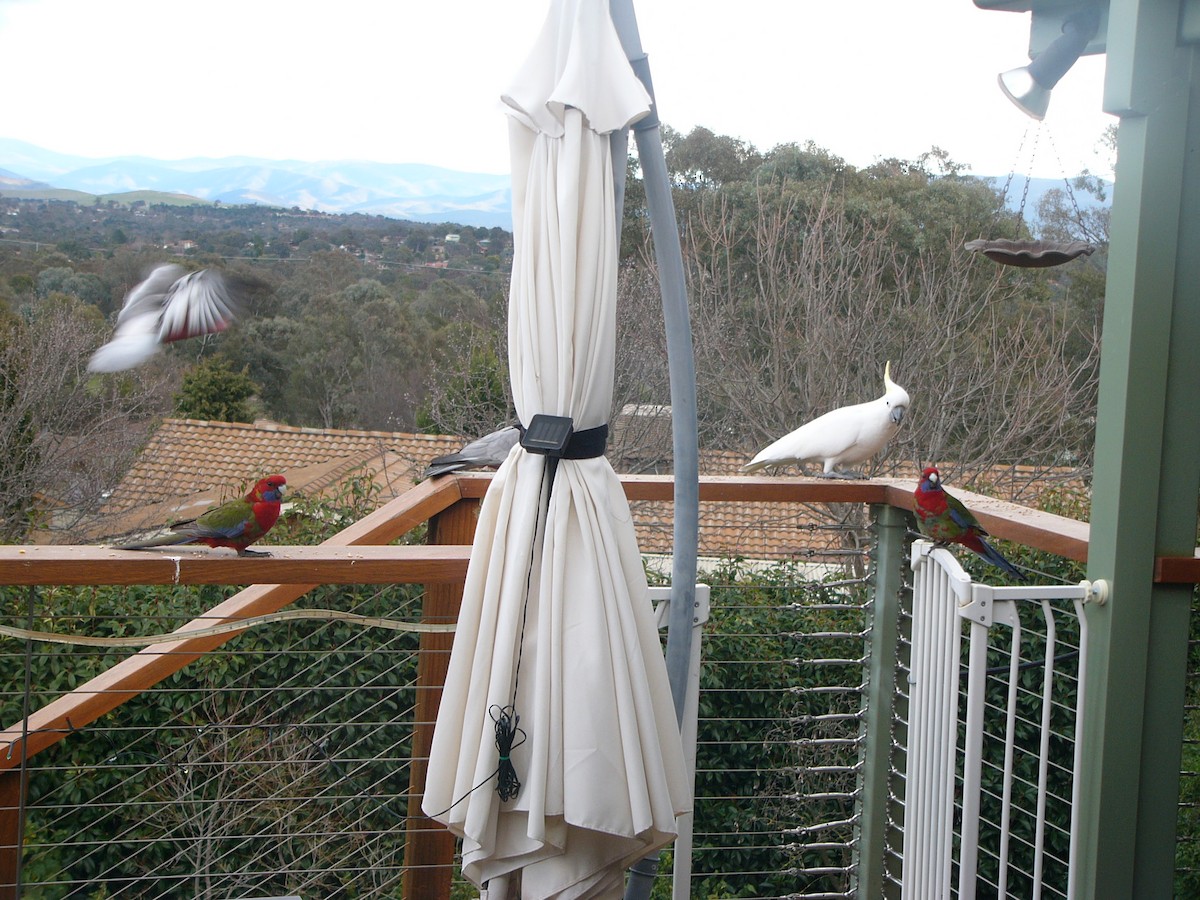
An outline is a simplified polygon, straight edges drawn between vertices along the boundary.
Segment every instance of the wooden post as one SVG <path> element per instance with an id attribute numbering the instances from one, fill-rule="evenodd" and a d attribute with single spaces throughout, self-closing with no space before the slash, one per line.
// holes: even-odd
<path id="1" fill-rule="evenodd" d="M 0 772 L 0 900 L 16 900 L 18 894 L 17 885 L 21 850 L 22 814 L 21 796 L 24 786 L 23 769 L 15 768 Z"/>
<path id="2" fill-rule="evenodd" d="M 434 725 L 448 668 L 453 634 L 426 634 L 421 635 L 417 674 L 415 714 L 406 833 L 403 896 L 407 900 L 449 900 L 456 839 L 444 826 L 425 816 L 421 809 Z M 478 501 L 463 500 L 429 520 L 428 544 L 469 545 L 473 542 L 478 510 Z M 426 585 L 422 621 L 435 623 L 456 622 L 463 594 L 463 583 Z"/>

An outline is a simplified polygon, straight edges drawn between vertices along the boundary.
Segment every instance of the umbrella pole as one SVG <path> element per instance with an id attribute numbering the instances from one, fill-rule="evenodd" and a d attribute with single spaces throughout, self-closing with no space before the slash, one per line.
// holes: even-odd
<path id="1" fill-rule="evenodd" d="M 693 348 L 681 248 L 648 62 L 641 46 L 632 0 L 610 0 L 610 13 L 630 63 L 652 99 L 651 113 L 633 126 L 641 165 L 662 296 L 667 341 L 673 428 L 674 476 L 674 540 L 666 663 L 678 723 L 682 723 L 690 663 L 694 619 L 698 532 L 698 472 L 697 407 Z M 657 867 L 657 853 L 631 867 L 625 895 L 628 900 L 648 899 Z M 620 228 L 627 152 L 613 153 L 614 181 L 617 186 L 618 232 Z M 623 134 L 619 146 L 627 148 L 627 136 Z M 682 861 L 675 860 L 677 872 Z"/>

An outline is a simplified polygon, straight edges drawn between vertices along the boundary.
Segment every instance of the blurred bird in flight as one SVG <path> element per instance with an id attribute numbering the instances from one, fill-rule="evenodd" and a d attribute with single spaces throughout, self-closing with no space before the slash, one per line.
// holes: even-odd
<path id="1" fill-rule="evenodd" d="M 177 264 L 165 264 L 157 267 L 128 294 L 118 315 L 116 328 L 112 339 L 96 351 L 87 365 L 90 371 L 104 373 L 121 371 L 145 363 L 167 343 L 226 330 L 243 306 L 240 296 L 243 285 L 215 269 L 205 269 L 189 273 Z"/>

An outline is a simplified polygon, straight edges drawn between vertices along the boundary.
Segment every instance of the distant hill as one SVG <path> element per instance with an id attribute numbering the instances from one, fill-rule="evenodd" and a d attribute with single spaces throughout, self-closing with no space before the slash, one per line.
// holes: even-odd
<path id="1" fill-rule="evenodd" d="M 466 173 L 423 164 L 389 164 L 360 161 L 309 162 L 241 157 L 164 161 L 141 157 L 88 158 L 49 151 L 25 142 L 0 138 L 0 192 L 10 196 L 70 198 L 84 205 L 98 198 L 125 203 L 138 198 L 150 203 L 218 202 L 228 205 L 256 205 L 334 213 L 357 213 L 430 223 L 454 223 L 479 227 L 512 229 L 510 175 Z M 1065 187 L 1062 179 L 1030 178 L 1025 217 L 1035 222 L 1038 203 L 1048 190 Z M 1026 179 L 1014 174 L 1005 203 L 1013 210 L 1019 207 Z M 1082 210 L 1101 204 L 1093 195 L 1077 190 L 1074 197 Z M 999 190 L 1004 187 L 1005 177 L 977 176 Z"/>
<path id="2" fill-rule="evenodd" d="M 241 157 L 163 161 L 140 157 L 93 159 L 48 151 L 25 142 L 0 138 L 0 190 L 6 193 L 48 187 L 118 200 L 129 192 L 146 191 L 186 197 L 232 205 L 252 204 L 335 213 L 363 213 L 421 222 L 451 222 L 479 227 L 512 228 L 510 179 L 508 175 L 465 173 L 422 164 L 387 164 L 362 161 L 309 162 Z"/>
<path id="3" fill-rule="evenodd" d="M 0 189 L 9 188 L 18 189 L 41 188 L 45 188 L 50 186 L 40 182 L 37 182 L 13 172 L 0 168 Z"/>
<path id="4" fill-rule="evenodd" d="M 53 187 L 42 184 L 30 183 L 34 186 L 9 187 L 0 175 L 0 197 L 6 197 L 22 200 L 52 200 L 73 202 L 81 206 L 90 206 L 98 202 L 114 202 L 127 207 L 138 201 L 151 205 L 200 205 L 213 206 L 210 202 L 186 195 L 152 191 L 139 191 L 119 192 L 111 194 L 92 194 L 87 192 Z"/>

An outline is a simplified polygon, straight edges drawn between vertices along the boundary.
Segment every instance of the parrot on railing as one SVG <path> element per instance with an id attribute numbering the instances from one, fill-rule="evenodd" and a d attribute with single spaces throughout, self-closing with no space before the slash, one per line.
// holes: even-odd
<path id="1" fill-rule="evenodd" d="M 248 550 L 249 545 L 262 538 L 275 524 L 280 514 L 282 498 L 286 481 L 283 475 L 272 475 L 258 481 L 243 498 L 228 501 L 207 511 L 194 519 L 171 524 L 169 532 L 143 541 L 117 545 L 115 549 L 139 550 L 157 547 L 193 544 L 205 544 L 212 548 L 223 547 L 235 549 L 239 556 L 270 555 L 264 552 Z"/>
<path id="2" fill-rule="evenodd" d="M 1014 578 L 1024 582 L 1029 579 L 984 539 L 988 533 L 962 502 L 944 490 L 938 468 L 930 466 L 923 470 L 921 479 L 914 493 L 916 513 L 920 532 L 941 546 L 957 542 Z"/>
<path id="3" fill-rule="evenodd" d="M 752 472 L 771 466 L 797 465 L 805 461 L 818 460 L 823 462 L 822 477 L 856 477 L 849 474 L 838 472 L 836 467 L 863 462 L 881 451 L 900 428 L 910 402 L 909 393 L 890 379 L 890 360 L 885 366 L 884 379 L 885 393 L 876 400 L 838 408 L 819 416 L 761 450 L 742 470 Z"/>

